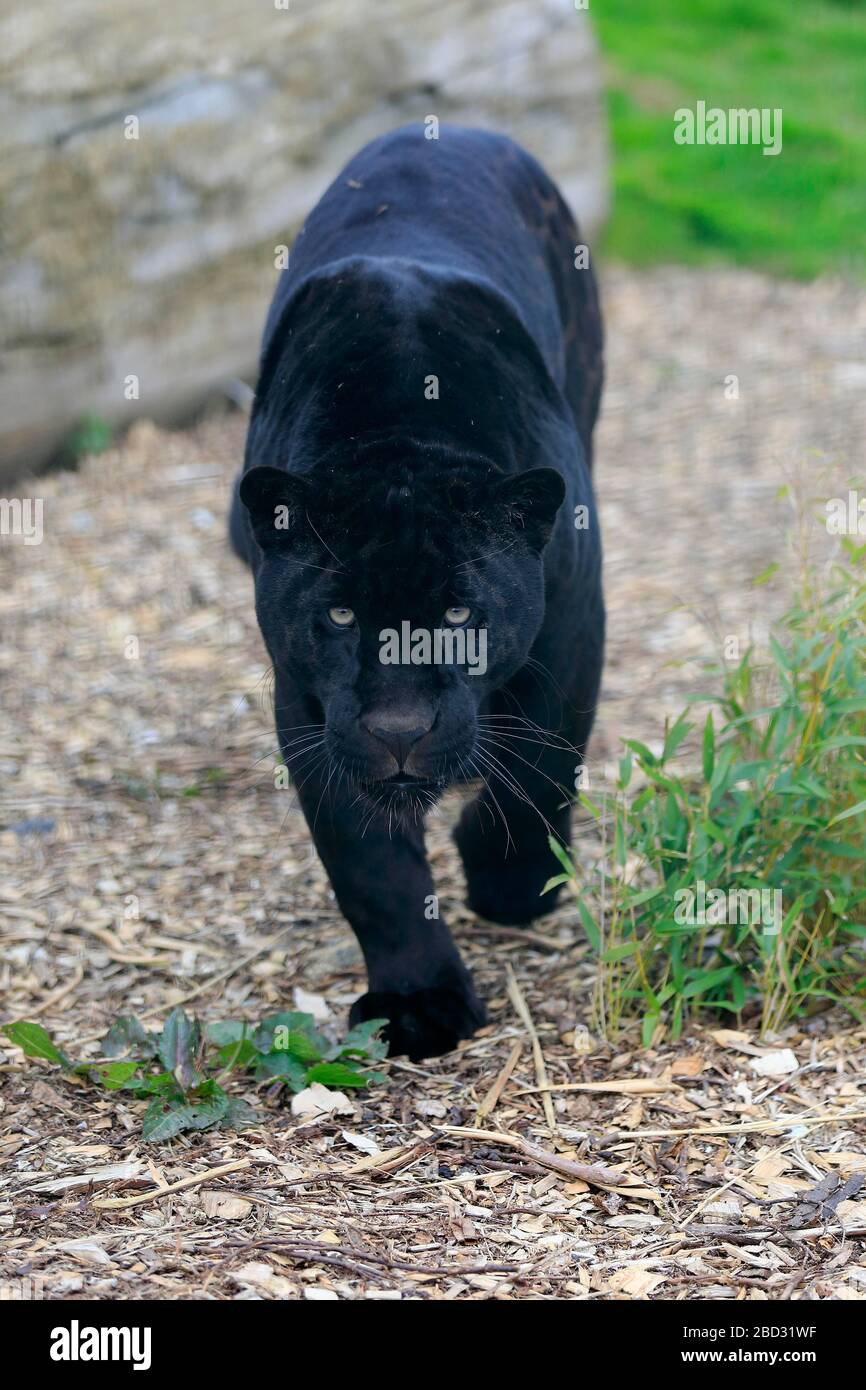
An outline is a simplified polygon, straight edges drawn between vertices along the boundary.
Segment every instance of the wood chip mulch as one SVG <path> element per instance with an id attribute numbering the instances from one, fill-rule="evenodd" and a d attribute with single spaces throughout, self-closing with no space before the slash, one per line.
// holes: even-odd
<path id="1" fill-rule="evenodd" d="M 141 1103 L 64 1077 L 5 1043 L 0 1051 L 0 1286 L 34 1280 L 46 1299 L 860 1299 L 866 1297 L 866 1031 L 842 1012 L 826 1011 L 761 1041 L 748 1020 L 701 1018 L 681 1041 L 644 1050 L 628 1027 L 613 1046 L 591 1030 L 593 963 L 572 900 L 524 933 L 475 922 L 468 913 L 449 831 L 460 802 L 450 795 L 429 827 L 440 900 L 489 1006 L 490 1025 L 453 1055 L 420 1065 L 387 1062 L 388 1081 L 322 1115 L 300 1117 L 236 1084 L 260 1108 L 261 1124 L 239 1134 L 211 1130 L 153 1146 L 140 1141 Z M 244 419 L 231 414 L 176 435 L 139 423 L 117 450 L 32 485 L 46 501 L 42 546 L 0 546 L 0 903 L 2 1019 L 37 1018 L 70 1053 L 97 1055 L 99 1038 L 118 1013 L 137 1013 L 156 1025 L 178 1001 L 205 1019 L 255 1017 L 296 1002 L 338 1034 L 364 979 L 361 962 L 289 792 L 274 790 L 268 668 L 252 612 L 249 578 L 225 548 L 223 521 L 228 488 L 242 448 Z M 785 602 L 783 577 L 756 596 L 748 581 L 777 554 L 785 520 L 773 500 L 780 485 L 816 457 L 846 478 L 854 472 L 863 432 L 866 295 L 846 285 L 782 286 L 742 272 L 610 272 L 606 281 L 611 375 L 598 447 L 612 619 L 606 691 L 594 756 L 615 758 L 622 733 L 651 740 L 711 659 L 718 633 L 743 632 Z M 729 371 L 740 375 L 739 401 L 722 396 Z"/>

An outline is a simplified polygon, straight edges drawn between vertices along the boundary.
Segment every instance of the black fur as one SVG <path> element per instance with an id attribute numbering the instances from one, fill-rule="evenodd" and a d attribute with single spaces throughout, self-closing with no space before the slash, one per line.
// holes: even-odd
<path id="1" fill-rule="evenodd" d="M 322 198 L 299 235 L 269 311 L 244 466 L 229 520 L 233 546 L 254 569 L 258 620 L 274 666 L 277 733 L 319 853 L 366 958 L 370 991 L 352 1007 L 353 1020 L 386 1015 L 391 1049 L 417 1059 L 447 1051 L 483 1022 L 484 1012 L 439 911 L 424 848 L 423 815 L 445 785 L 461 779 L 482 782 L 455 831 L 474 911 L 499 923 L 524 923 L 552 907 L 556 894 L 538 895 L 555 868 L 547 836 L 569 841 L 568 800 L 591 727 L 601 672 L 604 622 L 600 539 L 590 478 L 591 440 L 602 385 L 601 326 L 593 272 L 574 267 L 579 232 L 554 185 L 535 161 L 506 137 L 444 126 L 437 141 L 411 126 L 374 141 L 355 157 Z M 444 610 L 471 609 L 470 628 L 488 642 L 485 674 L 454 664 L 382 664 L 383 629 L 442 630 Z M 351 608 L 355 623 L 338 626 L 328 613 Z"/>

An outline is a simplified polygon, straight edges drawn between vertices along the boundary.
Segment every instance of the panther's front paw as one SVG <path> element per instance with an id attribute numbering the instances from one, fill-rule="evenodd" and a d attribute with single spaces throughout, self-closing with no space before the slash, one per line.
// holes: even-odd
<path id="1" fill-rule="evenodd" d="M 408 1055 L 413 1062 L 444 1054 L 454 1049 L 459 1041 L 470 1037 L 485 1021 L 485 1011 L 469 984 L 458 988 L 429 988 L 406 994 L 376 991 L 365 994 L 355 1001 L 350 1012 L 350 1021 L 352 1025 L 374 1018 L 387 1018 L 389 1022 L 383 1033 L 389 1045 L 389 1055 Z"/>

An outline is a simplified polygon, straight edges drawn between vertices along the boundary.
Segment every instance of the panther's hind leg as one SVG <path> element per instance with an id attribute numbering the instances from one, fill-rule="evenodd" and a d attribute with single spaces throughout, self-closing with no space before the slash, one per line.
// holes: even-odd
<path id="1" fill-rule="evenodd" d="M 472 911 L 490 921 L 521 926 L 555 908 L 559 889 L 541 895 L 546 882 L 557 873 L 559 865 L 550 848 L 549 836 L 567 847 L 571 840 L 570 824 L 577 769 L 582 765 L 594 715 L 594 701 L 586 708 L 569 710 L 561 721 L 544 723 L 545 701 L 523 700 L 506 713 L 494 714 L 481 723 L 471 763 L 484 783 L 480 794 L 466 806 L 453 834 L 463 862 L 467 883 L 467 902 Z"/>

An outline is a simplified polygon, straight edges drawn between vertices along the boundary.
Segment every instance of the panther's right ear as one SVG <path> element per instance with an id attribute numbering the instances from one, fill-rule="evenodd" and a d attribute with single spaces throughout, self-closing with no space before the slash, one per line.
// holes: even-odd
<path id="1" fill-rule="evenodd" d="M 296 538 L 309 501 L 310 489 L 308 481 L 304 478 L 273 467 L 259 465 L 242 474 L 239 487 L 240 499 L 249 511 L 255 536 L 262 549 L 274 548 Z"/>

